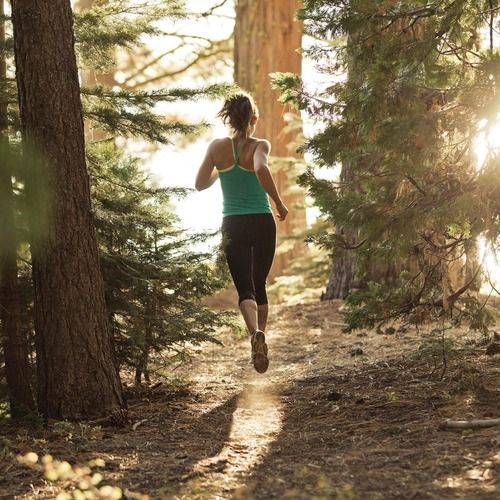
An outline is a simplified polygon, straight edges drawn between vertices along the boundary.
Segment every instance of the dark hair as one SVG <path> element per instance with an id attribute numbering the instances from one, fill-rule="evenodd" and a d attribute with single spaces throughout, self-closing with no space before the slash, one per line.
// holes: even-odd
<path id="1" fill-rule="evenodd" d="M 241 91 L 234 94 L 225 101 L 223 106 L 217 115 L 222 119 L 224 123 L 229 123 L 230 127 L 236 132 L 240 132 L 246 135 L 248 133 L 253 116 L 258 116 L 258 109 L 251 95 L 245 92 Z"/>

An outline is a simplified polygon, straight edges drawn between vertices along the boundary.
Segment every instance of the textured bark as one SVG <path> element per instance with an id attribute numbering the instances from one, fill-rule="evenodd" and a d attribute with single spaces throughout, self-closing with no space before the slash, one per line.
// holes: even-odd
<path id="1" fill-rule="evenodd" d="M 344 250 L 334 255 L 326 289 L 324 293 L 321 296 L 321 300 L 344 299 L 353 291 L 355 290 L 356 271 L 355 260 L 349 252 Z"/>
<path id="2" fill-rule="evenodd" d="M 18 90 L 22 125 L 25 138 L 43 154 L 51 198 L 50 206 L 39 207 L 48 214 L 48 230 L 44 239 L 32 241 L 33 275 L 35 298 L 35 326 L 37 342 L 38 395 L 39 407 L 46 417 L 75 419 L 105 415 L 123 406 L 121 387 L 115 363 L 106 312 L 103 281 L 100 270 L 97 245 L 90 204 L 89 183 L 85 160 L 84 131 L 72 26 L 72 14 L 69 0 L 13 0 L 12 5 Z M 34 178 L 27 177 L 27 195 L 32 196 L 38 188 Z"/>
<path id="3" fill-rule="evenodd" d="M 30 369 L 28 355 L 28 342 L 21 332 L 20 321 L 20 299 L 17 268 L 17 245 L 12 186 L 12 173 L 8 162 L 3 162 L 0 166 L 0 312 L 2 345 L 4 352 L 7 382 L 11 414 L 13 418 L 24 416 L 34 411 L 35 407 L 30 381 Z M 8 144 L 8 132 L 7 103 L 0 101 L 0 143 Z M 0 49 L 0 79 L 6 81 L 6 54 Z M 4 21 L 0 19 L 0 44 L 5 44 L 5 28 Z M 0 0 L 0 16 L 4 16 L 4 0 Z"/>
<path id="4" fill-rule="evenodd" d="M 302 59 L 298 51 L 301 47 L 302 33 L 302 25 L 294 19 L 296 11 L 302 3 L 298 0 L 238 0 L 236 12 L 234 62 L 235 60 L 235 80 L 238 85 L 253 94 L 260 111 L 260 116 L 255 135 L 270 140 L 272 145 L 272 156 L 282 158 L 300 158 L 289 146 L 292 141 L 296 139 L 296 133 L 285 132 L 286 123 L 284 119 L 285 107 L 278 102 L 279 91 L 271 89 L 269 75 L 273 72 L 290 72 L 301 74 Z M 278 225 L 280 235 L 286 237 L 305 230 L 306 224 L 303 192 L 297 188 L 285 169 L 273 173 L 279 190 L 291 213 L 285 222 Z M 305 248 L 303 242 L 297 242 L 290 251 L 277 255 L 273 264 L 272 277 L 285 273 L 288 266 Z"/>
<path id="5" fill-rule="evenodd" d="M 333 255 L 331 268 L 326 289 L 322 295 L 320 300 L 344 299 L 352 292 L 361 287 L 357 274 L 356 256 L 350 250 L 336 250 Z M 341 235 L 348 241 L 356 242 L 357 238 L 357 231 L 351 228 L 336 227 L 336 233 Z M 348 163 L 344 162 L 342 166 L 339 180 L 343 183 L 349 183 L 352 179 L 352 174 Z"/>

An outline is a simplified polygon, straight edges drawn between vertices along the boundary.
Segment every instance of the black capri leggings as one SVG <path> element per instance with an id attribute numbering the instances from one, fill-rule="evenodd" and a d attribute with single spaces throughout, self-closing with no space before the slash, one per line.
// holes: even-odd
<path id="1" fill-rule="evenodd" d="M 250 299 L 255 300 L 258 305 L 263 305 L 268 303 L 265 285 L 274 257 L 276 242 L 276 225 L 273 215 L 269 213 L 260 213 L 262 214 L 234 215 L 224 217 L 222 225 L 223 240 L 222 244 L 231 275 L 239 296 L 239 304 L 244 300 Z"/>

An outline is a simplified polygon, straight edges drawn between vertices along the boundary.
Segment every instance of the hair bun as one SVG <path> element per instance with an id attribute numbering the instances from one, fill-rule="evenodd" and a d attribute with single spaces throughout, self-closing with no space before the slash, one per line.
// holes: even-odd
<path id="1" fill-rule="evenodd" d="M 227 98 L 222 108 L 217 115 L 222 119 L 224 123 L 228 123 L 234 131 L 242 133 L 246 135 L 249 131 L 251 121 L 254 115 L 258 115 L 258 110 L 251 95 L 245 92 L 240 91 Z"/>

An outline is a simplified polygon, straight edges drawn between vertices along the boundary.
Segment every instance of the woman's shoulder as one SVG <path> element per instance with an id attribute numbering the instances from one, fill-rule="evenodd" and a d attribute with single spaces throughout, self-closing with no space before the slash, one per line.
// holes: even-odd
<path id="1" fill-rule="evenodd" d="M 255 147 L 257 150 L 257 147 L 261 148 L 268 153 L 271 149 L 271 144 L 269 140 L 261 138 L 252 137 L 252 139 L 255 143 Z"/>
<path id="2" fill-rule="evenodd" d="M 210 147 L 216 147 L 230 143 L 231 141 L 230 137 L 222 137 L 220 138 L 214 138 L 211 142 L 209 146 Z"/>

